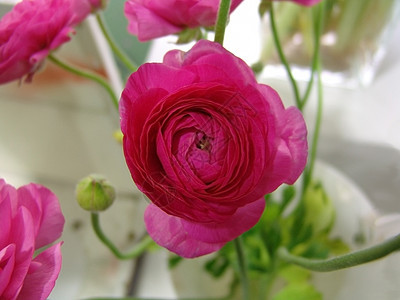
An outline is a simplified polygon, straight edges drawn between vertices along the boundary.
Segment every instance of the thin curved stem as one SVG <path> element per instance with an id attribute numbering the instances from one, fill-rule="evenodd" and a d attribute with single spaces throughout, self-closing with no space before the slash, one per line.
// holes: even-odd
<path id="1" fill-rule="evenodd" d="M 137 65 L 125 54 L 121 48 L 119 48 L 111 36 L 100 13 L 96 13 L 96 19 L 103 34 L 106 39 L 112 50 L 119 59 L 131 72 L 135 72 L 137 69 Z"/>
<path id="2" fill-rule="evenodd" d="M 246 300 L 250 299 L 250 295 L 249 282 L 248 278 L 247 273 L 245 258 L 243 247 L 242 239 L 240 236 L 234 240 L 234 244 L 238 259 L 239 269 L 240 281 L 241 279 L 242 293 L 243 297 L 241 299 Z"/>
<path id="3" fill-rule="evenodd" d="M 306 104 L 309 98 L 310 93 L 313 85 L 315 74 L 320 63 L 320 55 L 321 37 L 323 29 L 324 23 L 323 21 L 325 12 L 324 5 L 323 3 L 320 3 L 318 9 L 316 22 L 314 32 L 314 50 L 311 67 L 311 71 L 310 78 L 307 85 L 304 95 L 301 100 L 300 105 L 301 105 L 300 109 L 302 110 Z"/>
<path id="4" fill-rule="evenodd" d="M 153 245 L 154 241 L 148 235 L 143 238 L 134 248 L 130 253 L 121 253 L 111 240 L 106 236 L 102 229 L 100 225 L 99 214 L 97 213 L 91 213 L 91 220 L 92 226 L 97 236 L 110 250 L 116 257 L 123 260 L 136 258 L 149 248 L 149 246 Z"/>
<path id="5" fill-rule="evenodd" d="M 224 40 L 226 25 L 227 25 L 230 9 L 231 4 L 231 0 L 220 0 L 220 4 L 218 12 L 218 16 L 217 21 L 215 27 L 215 36 L 214 41 L 222 45 Z"/>
<path id="6" fill-rule="evenodd" d="M 296 105 L 300 110 L 302 110 L 301 99 L 297 83 L 293 75 L 289 64 L 285 55 L 281 44 L 280 41 L 278 32 L 275 19 L 274 5 L 272 4 L 270 7 L 270 22 L 272 35 L 274 40 L 277 51 L 281 61 L 285 68 L 291 84 L 294 93 Z"/>
<path id="7" fill-rule="evenodd" d="M 117 110 L 118 111 L 119 104 L 118 103 L 118 99 L 115 93 L 110 85 L 102 76 L 98 75 L 95 73 L 90 71 L 84 70 L 75 66 L 73 66 L 63 61 L 56 57 L 52 54 L 48 55 L 48 59 L 60 67 L 72 73 L 85 78 L 89 79 L 98 83 L 106 90 L 110 97 L 112 101 L 114 106 Z"/>
<path id="8" fill-rule="evenodd" d="M 311 146 L 310 155 L 308 166 L 305 173 L 305 177 L 303 183 L 303 193 L 311 180 L 317 154 L 317 150 L 320 132 L 322 120 L 323 108 L 323 87 L 321 69 L 321 59 L 319 53 L 320 38 L 322 30 L 323 19 L 324 13 L 324 3 L 320 3 L 319 6 L 317 22 L 315 32 L 315 46 L 319 49 L 315 54 L 313 65 L 313 70 L 315 70 L 317 77 L 317 107 L 315 124 L 314 129 Z M 301 103 L 304 105 L 307 99 Z"/>
<path id="9" fill-rule="evenodd" d="M 305 172 L 305 177 L 303 183 L 303 191 L 305 191 L 308 185 L 311 180 L 314 168 L 316 158 L 317 154 L 318 142 L 320 133 L 320 129 L 322 121 L 323 103 L 323 91 L 320 65 L 318 64 L 317 70 L 318 84 L 318 91 L 317 108 L 315 124 L 314 129 L 311 146 L 309 162 L 307 168 Z"/>
<path id="10" fill-rule="evenodd" d="M 392 252 L 400 250 L 400 234 L 380 244 L 364 249 L 351 253 L 329 259 L 323 260 L 309 259 L 293 255 L 288 252 L 286 248 L 279 248 L 277 252 L 278 257 L 285 262 L 294 264 L 313 271 L 326 272 L 334 271 L 359 265 L 379 259 L 392 253 Z"/>

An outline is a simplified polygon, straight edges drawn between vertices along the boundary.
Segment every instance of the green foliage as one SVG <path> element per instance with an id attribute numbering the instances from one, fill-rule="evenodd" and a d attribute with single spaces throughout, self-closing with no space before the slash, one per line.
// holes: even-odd
<path id="1" fill-rule="evenodd" d="M 265 13 L 267 13 L 269 11 L 272 4 L 272 0 L 261 0 L 261 1 L 259 5 L 259 9 L 258 7 L 260 17 L 263 17 Z"/>
<path id="2" fill-rule="evenodd" d="M 175 43 L 180 44 L 185 44 L 193 41 L 197 41 L 201 39 L 203 37 L 203 33 L 201 29 L 202 28 L 186 28 L 179 33 L 177 42 Z"/>
<path id="3" fill-rule="evenodd" d="M 314 286 L 308 283 L 305 282 L 303 283 L 290 284 L 286 286 L 275 295 L 272 299 L 275 300 L 322 300 L 323 298 L 321 293 L 316 290 Z"/>
<path id="4" fill-rule="evenodd" d="M 245 250 L 247 269 L 252 282 L 260 285 L 260 289 L 266 290 L 260 294 L 267 295 L 268 290 L 263 283 L 267 279 L 269 288 L 274 279 L 280 278 L 284 283 L 283 288 L 276 294 L 271 296 L 273 300 L 303 300 L 319 300 L 323 297 L 311 284 L 312 272 L 293 265 L 288 264 L 278 259 L 276 253 L 279 247 L 284 247 L 294 254 L 313 259 L 325 259 L 332 255 L 342 254 L 349 251 L 348 246 L 338 238 L 331 238 L 330 234 L 335 218 L 335 211 L 332 203 L 321 183 L 312 181 L 304 192 L 296 198 L 298 193 L 294 186 L 286 186 L 276 192 L 265 197 L 266 208 L 258 223 L 250 230 L 243 235 L 243 241 Z M 237 257 L 232 243 L 229 243 L 205 264 L 205 270 L 214 277 L 221 277 L 228 269 L 232 268 L 238 273 Z"/>
<path id="5" fill-rule="evenodd" d="M 176 267 L 183 259 L 183 258 L 177 255 L 171 255 L 168 260 L 168 267 L 171 269 Z"/>

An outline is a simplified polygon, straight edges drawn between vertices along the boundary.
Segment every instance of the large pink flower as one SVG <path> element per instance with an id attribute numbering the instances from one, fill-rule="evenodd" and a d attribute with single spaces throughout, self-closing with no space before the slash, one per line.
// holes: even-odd
<path id="1" fill-rule="evenodd" d="M 1 300 L 45 300 L 53 288 L 61 267 L 61 242 L 51 246 L 36 256 L 34 251 L 50 244 L 60 237 L 63 229 L 64 221 L 57 198 L 51 191 L 44 187 L 36 184 L 30 184 L 17 189 L 8 184 L 0 178 L 0 296 Z"/>
<path id="2" fill-rule="evenodd" d="M 100 0 L 24 0 L 14 6 L 12 10 L 3 17 L 0 22 L 0 83 L 4 83 L 25 77 L 30 81 L 33 75 L 40 67 L 45 58 L 54 50 L 64 43 L 70 40 L 70 36 L 74 31 L 74 27 L 85 19 L 91 11 L 101 4 Z"/>
<path id="3" fill-rule="evenodd" d="M 177 50 L 167 52 L 163 63 L 150 63 L 142 65 L 129 79 L 123 92 L 120 104 L 121 126 L 124 136 L 123 144 L 125 157 L 133 179 L 140 190 L 146 194 L 152 202 L 145 212 L 145 221 L 148 232 L 157 243 L 184 257 L 195 257 L 215 251 L 256 224 L 265 208 L 264 195 L 273 191 L 283 183 L 293 184 L 305 166 L 307 154 L 306 127 L 301 113 L 294 107 L 285 109 L 278 94 L 269 86 L 257 83 L 252 71 L 243 61 L 230 53 L 217 43 L 201 40 L 187 54 Z"/>
<path id="4" fill-rule="evenodd" d="M 171 34 L 177 33 L 188 27 L 192 28 L 201 26 L 206 27 L 215 25 L 220 0 L 155 0 L 151 1 L 143 0 L 128 0 L 125 4 L 125 15 L 129 22 L 128 31 L 132 34 L 138 37 L 139 41 L 144 41 Z M 231 12 L 240 4 L 243 0 L 233 0 L 231 6 Z"/>

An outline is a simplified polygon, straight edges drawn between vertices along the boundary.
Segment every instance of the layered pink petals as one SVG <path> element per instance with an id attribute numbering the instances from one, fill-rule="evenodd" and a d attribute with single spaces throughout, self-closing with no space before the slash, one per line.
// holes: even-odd
<path id="1" fill-rule="evenodd" d="M 57 243 L 39 254 L 31 263 L 23 285 L 17 299 L 22 300 L 29 300 L 46 299 L 53 289 L 57 278 L 61 269 L 62 258 L 61 253 L 61 243 Z"/>
<path id="2" fill-rule="evenodd" d="M 50 53 L 64 43 L 70 40 L 70 36 L 74 31 L 74 27 L 85 19 L 94 8 L 88 0 L 25 0 L 13 6 L 15 7 L 0 20 L 0 83 L 4 83 L 25 77 L 29 81 L 33 75 L 41 66 L 44 60 Z M 101 3 L 95 3 L 97 6 Z"/>
<path id="3" fill-rule="evenodd" d="M 269 86 L 258 84 L 251 70 L 244 62 L 227 51 L 218 44 L 203 40 L 198 42 L 188 53 L 173 51 L 167 53 L 163 64 L 146 64 L 130 77 L 120 102 L 121 126 L 124 136 L 124 154 L 133 179 L 140 190 L 146 194 L 153 203 L 146 211 L 145 220 L 148 232 L 159 244 L 184 257 L 194 257 L 215 251 L 256 224 L 264 209 L 264 195 L 273 191 L 283 183 L 292 184 L 299 177 L 306 163 L 307 153 L 306 127 L 301 114 L 296 108 L 285 109 L 278 94 Z"/>
<path id="4" fill-rule="evenodd" d="M 219 1 L 211 0 L 187 0 L 183 1 L 177 0 L 156 0 L 152 1 L 142 0 L 126 0 L 124 11 L 129 23 L 128 26 L 128 31 L 137 36 L 139 40 L 146 41 L 154 38 L 176 33 L 188 27 L 192 28 L 201 26 L 206 27 L 214 25 L 216 21 L 219 3 Z M 243 0 L 233 0 L 231 6 L 231 12 L 240 4 Z"/>
<path id="5" fill-rule="evenodd" d="M 50 247 L 34 258 L 34 251 L 53 242 L 61 236 L 64 220 L 57 198 L 47 189 L 39 185 L 31 184 L 22 187 L 17 190 L 0 179 L 0 225 L 2 229 L 0 233 L 0 298 L 5 300 L 12 299 L 46 299 L 53 287 L 61 267 L 61 258 L 60 243 Z"/>
<path id="6" fill-rule="evenodd" d="M 265 203 L 264 199 L 260 199 L 244 207 L 240 208 L 223 223 L 213 223 L 209 224 L 197 223 L 192 222 L 166 214 L 159 208 L 152 204 L 147 207 L 144 215 L 147 230 L 152 233 L 152 237 L 155 242 L 183 257 L 190 258 L 201 256 L 218 250 L 227 242 L 235 238 L 251 228 L 255 225 L 264 209 Z"/>

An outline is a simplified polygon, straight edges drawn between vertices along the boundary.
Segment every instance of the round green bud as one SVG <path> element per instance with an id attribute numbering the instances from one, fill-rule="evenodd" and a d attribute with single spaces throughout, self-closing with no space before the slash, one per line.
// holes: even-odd
<path id="1" fill-rule="evenodd" d="M 76 188 L 76 198 L 79 205 L 84 209 L 93 212 L 97 212 L 105 210 L 111 206 L 116 196 L 115 190 L 113 186 L 103 177 L 99 175 L 90 175 L 90 176 L 83 178 L 78 184 Z"/>
<path id="2" fill-rule="evenodd" d="M 312 226 L 313 232 L 317 234 L 324 232 L 329 232 L 329 231 L 333 225 L 335 218 L 335 210 L 333 204 L 331 200 L 327 194 L 323 186 L 320 182 L 311 182 L 306 191 L 304 195 L 305 214 L 303 222 Z"/>

